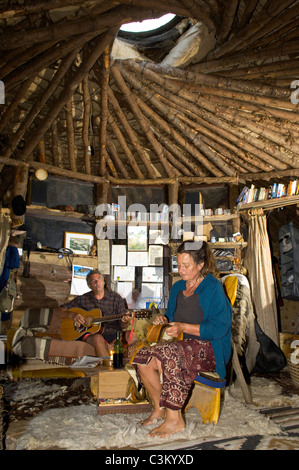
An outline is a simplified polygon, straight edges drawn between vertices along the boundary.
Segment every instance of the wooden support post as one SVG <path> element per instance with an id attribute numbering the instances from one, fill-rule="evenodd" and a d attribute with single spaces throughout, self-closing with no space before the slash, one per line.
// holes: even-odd
<path id="1" fill-rule="evenodd" d="M 235 345 L 232 341 L 232 348 L 233 352 L 232 361 L 233 368 L 236 374 L 239 383 L 246 403 L 249 404 L 253 404 L 253 400 L 251 394 L 251 393 L 246 382 L 241 368 L 238 356 Z"/>

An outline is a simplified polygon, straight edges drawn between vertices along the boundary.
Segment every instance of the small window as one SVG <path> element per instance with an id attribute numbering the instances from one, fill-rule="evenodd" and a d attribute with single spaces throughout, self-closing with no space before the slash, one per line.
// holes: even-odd
<path id="1" fill-rule="evenodd" d="M 135 33 L 144 32 L 148 32 L 153 31 L 157 29 L 166 25 L 172 21 L 175 16 L 175 15 L 170 13 L 168 14 L 162 16 L 162 17 L 154 19 L 147 19 L 140 22 L 134 22 L 125 24 L 119 29 L 122 31 Z"/>

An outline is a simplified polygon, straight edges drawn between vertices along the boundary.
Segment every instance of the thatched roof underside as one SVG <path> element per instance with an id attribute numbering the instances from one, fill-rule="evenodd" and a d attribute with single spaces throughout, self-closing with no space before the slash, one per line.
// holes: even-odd
<path id="1" fill-rule="evenodd" d="M 38 0 L 34 1 L 0 1 L 0 77 L 5 86 L 5 104 L 0 104 L 1 149 L 0 153 L 1 195 L 9 189 L 11 168 L 23 162 L 29 168 L 43 167 L 56 174 L 118 183 L 143 181 L 162 182 L 175 179 L 185 182 L 196 182 L 212 177 L 224 181 L 232 179 L 248 181 L 279 175 L 291 178 L 299 174 L 299 99 L 295 92 L 299 87 L 299 1 L 283 0 L 107 0 Z M 178 15 L 176 25 L 157 41 L 128 41 L 117 36 L 121 24 L 158 16 L 169 12 Z"/>

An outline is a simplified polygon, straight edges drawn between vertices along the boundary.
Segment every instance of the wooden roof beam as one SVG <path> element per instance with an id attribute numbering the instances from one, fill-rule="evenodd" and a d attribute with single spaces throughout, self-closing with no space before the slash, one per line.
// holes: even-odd
<path id="1" fill-rule="evenodd" d="M 167 175 L 170 177 L 173 175 L 173 169 L 169 164 L 163 153 L 163 149 L 159 142 L 156 139 L 153 133 L 144 120 L 137 103 L 132 94 L 130 90 L 126 84 L 121 74 L 119 69 L 114 65 L 111 70 L 116 81 L 117 85 L 123 94 L 128 104 L 136 118 L 140 126 L 144 132 L 149 142 L 159 158 L 164 169 Z"/>
<path id="2" fill-rule="evenodd" d="M 71 98 L 73 94 L 83 79 L 88 73 L 108 45 L 114 38 L 118 28 L 115 28 L 98 38 L 93 49 L 85 60 L 83 60 L 80 66 L 68 83 L 66 83 L 60 95 L 49 110 L 46 116 L 40 124 L 38 128 L 27 143 L 21 154 L 21 159 L 26 160 L 30 159 L 32 153 L 39 141 L 52 125 L 54 120 L 70 98 Z"/>

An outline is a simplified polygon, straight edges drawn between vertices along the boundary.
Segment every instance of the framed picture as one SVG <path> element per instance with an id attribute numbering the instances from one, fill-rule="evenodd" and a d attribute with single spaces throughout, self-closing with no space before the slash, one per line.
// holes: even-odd
<path id="1" fill-rule="evenodd" d="M 145 226 L 137 226 L 133 225 L 131 226 L 129 225 L 127 229 L 127 236 L 128 240 L 127 241 L 128 251 L 147 251 L 147 227 Z"/>
<path id="2" fill-rule="evenodd" d="M 83 255 L 89 255 L 91 248 L 94 244 L 94 235 L 90 234 L 71 232 L 65 232 L 64 237 L 64 247 L 69 249 L 73 251 L 73 253 Z"/>

